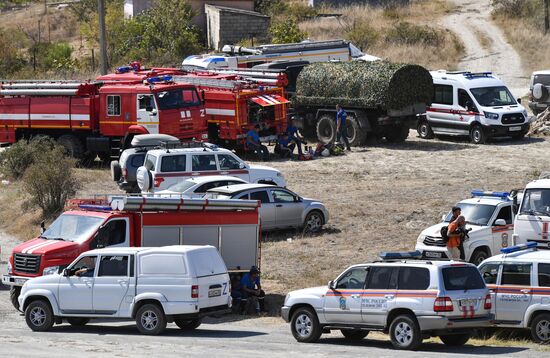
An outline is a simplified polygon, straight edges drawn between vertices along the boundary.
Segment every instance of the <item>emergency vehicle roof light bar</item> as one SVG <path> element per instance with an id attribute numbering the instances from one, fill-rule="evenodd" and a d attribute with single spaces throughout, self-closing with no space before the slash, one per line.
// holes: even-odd
<path id="1" fill-rule="evenodd" d="M 419 259 L 423 256 L 421 252 L 417 250 L 418 251 L 400 252 L 380 252 L 378 256 L 383 260 L 390 260 L 409 259 Z"/>
<path id="2" fill-rule="evenodd" d="M 508 192 L 489 191 L 477 190 L 473 190 L 471 193 L 472 197 L 493 197 L 505 199 L 510 197 L 510 193 Z"/>
<path id="3" fill-rule="evenodd" d="M 501 252 L 505 254 L 531 249 L 537 250 L 537 243 L 535 242 L 529 242 L 524 244 L 519 244 L 517 245 L 504 248 L 501 249 Z"/>
<path id="4" fill-rule="evenodd" d="M 484 77 L 490 77 L 492 76 L 492 72 L 485 72 L 473 73 L 469 72 L 463 74 L 464 76 L 465 77 L 469 79 L 473 78 Z"/>

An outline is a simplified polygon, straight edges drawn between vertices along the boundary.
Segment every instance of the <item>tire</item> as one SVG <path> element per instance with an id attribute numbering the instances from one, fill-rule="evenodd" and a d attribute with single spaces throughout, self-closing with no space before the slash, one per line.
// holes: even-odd
<path id="1" fill-rule="evenodd" d="M 144 304 L 138 311 L 136 315 L 136 324 L 138 329 L 142 334 L 151 335 L 157 335 L 161 333 L 165 330 L 167 323 L 166 318 L 162 309 L 159 305 L 155 304 Z"/>
<path id="2" fill-rule="evenodd" d="M 343 329 L 341 329 L 341 332 L 344 337 L 349 340 L 358 341 L 363 339 L 368 335 L 369 331 L 363 330 Z"/>
<path id="3" fill-rule="evenodd" d="M 73 326 L 85 326 L 90 320 L 89 318 L 81 317 L 70 317 L 66 319 L 68 323 Z"/>
<path id="4" fill-rule="evenodd" d="M 470 338 L 470 334 L 468 333 L 466 334 L 444 335 L 439 336 L 440 340 L 447 346 L 457 347 L 458 346 L 462 346 L 467 343 Z"/>
<path id="5" fill-rule="evenodd" d="M 68 155 L 74 158 L 78 159 L 82 159 L 84 156 L 84 148 L 82 143 L 76 136 L 70 135 L 61 135 L 57 140 L 58 144 L 62 145 L 66 150 Z"/>
<path id="6" fill-rule="evenodd" d="M 303 231 L 308 232 L 313 232 L 311 233 L 317 232 L 321 229 L 324 224 L 324 217 L 323 215 L 320 211 L 316 210 L 312 210 L 314 211 L 309 212 L 306 217 L 304 221 L 303 227 Z"/>
<path id="7" fill-rule="evenodd" d="M 111 176 L 113 181 L 118 182 L 120 179 L 122 175 L 122 171 L 120 165 L 118 161 L 111 161 L 110 165 L 111 171 Z"/>
<path id="8" fill-rule="evenodd" d="M 470 141 L 475 144 L 483 144 L 487 141 L 486 135 L 483 129 L 480 125 L 475 125 L 471 128 L 470 133 Z"/>
<path id="9" fill-rule="evenodd" d="M 390 325 L 389 333 L 392 345 L 397 349 L 404 350 L 415 350 L 422 344 L 422 338 L 420 329 L 415 319 L 409 315 L 400 315 L 393 320 Z"/>
<path id="10" fill-rule="evenodd" d="M 386 135 L 386 140 L 391 143 L 400 143 L 405 141 L 408 136 L 409 132 L 409 128 L 405 125 L 398 125 L 400 126 L 395 126 L 388 129 L 389 131 Z"/>
<path id="11" fill-rule="evenodd" d="M 313 343 L 317 341 L 320 337 L 322 333 L 318 318 L 316 314 L 311 308 L 307 307 L 301 307 L 296 310 L 292 316 L 291 323 L 291 331 L 294 337 L 298 342 L 307 343 Z"/>
<path id="12" fill-rule="evenodd" d="M 25 316 L 26 322 L 28 326 L 31 330 L 40 332 L 47 331 L 53 326 L 54 322 L 54 318 L 52 310 L 48 302 L 41 300 L 35 300 L 29 304 L 25 310 Z"/>
<path id="13" fill-rule="evenodd" d="M 136 176 L 137 184 L 140 190 L 145 192 L 150 190 L 151 189 L 153 185 L 153 181 L 152 174 L 148 169 L 142 166 L 137 169 Z"/>
<path id="14" fill-rule="evenodd" d="M 348 115 L 346 123 L 346 135 L 350 144 L 350 146 L 354 147 L 361 146 L 365 143 L 367 134 L 364 128 L 361 128 L 359 122 L 355 116 L 356 115 Z"/>
<path id="15" fill-rule="evenodd" d="M 21 291 L 21 287 L 17 286 L 11 286 L 10 291 L 10 300 L 13 306 L 18 310 L 20 310 L 18 299 L 19 296 Z"/>
<path id="16" fill-rule="evenodd" d="M 432 129 L 427 120 L 424 120 L 420 121 L 417 128 L 417 132 L 420 138 L 425 139 L 433 139 L 435 136 Z"/>
<path id="17" fill-rule="evenodd" d="M 323 114 L 317 122 L 316 129 L 317 137 L 318 141 L 327 144 L 332 143 L 336 141 L 336 123 L 333 117 L 327 114 Z"/>
<path id="18" fill-rule="evenodd" d="M 542 313 L 544 314 L 539 314 L 532 320 L 530 329 L 532 338 L 534 342 L 539 343 L 550 343 L 550 313 Z"/>
<path id="19" fill-rule="evenodd" d="M 175 319 L 174 321 L 177 326 L 181 329 L 187 331 L 193 330 L 197 328 L 201 325 L 201 320 L 199 319 L 190 320 L 180 319 Z"/>
<path id="20" fill-rule="evenodd" d="M 471 257 L 469 262 L 472 263 L 477 266 L 483 261 L 489 257 L 489 255 L 483 250 L 475 250 Z"/>

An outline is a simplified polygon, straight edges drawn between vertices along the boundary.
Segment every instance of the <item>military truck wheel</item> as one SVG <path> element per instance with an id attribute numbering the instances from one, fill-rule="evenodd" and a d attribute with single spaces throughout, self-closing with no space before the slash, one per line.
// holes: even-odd
<path id="1" fill-rule="evenodd" d="M 400 143 L 405 141 L 408 136 L 409 132 L 409 128 L 405 125 L 399 125 L 401 126 L 396 126 L 389 129 L 389 131 L 386 135 L 386 138 L 388 142 L 393 143 Z"/>
<path id="2" fill-rule="evenodd" d="M 18 298 L 20 294 L 21 290 L 21 287 L 17 286 L 11 286 L 10 291 L 10 300 L 13 306 L 14 306 L 18 311 L 20 307 L 19 305 Z"/>
<path id="3" fill-rule="evenodd" d="M 334 118 L 327 114 L 323 114 L 319 119 L 316 126 L 317 138 L 320 142 L 327 144 L 334 142 L 336 139 L 336 123 Z"/>
<path id="4" fill-rule="evenodd" d="M 470 333 L 465 334 L 443 335 L 439 336 L 439 337 L 443 343 L 447 346 L 451 346 L 455 347 L 457 346 L 461 346 L 467 343 L 470 338 Z"/>
<path id="5" fill-rule="evenodd" d="M 367 134 L 364 128 L 361 128 L 359 122 L 355 116 L 350 114 L 347 118 L 346 125 L 346 135 L 351 146 L 358 147 L 356 146 L 361 146 L 365 143 Z"/>
<path id="6" fill-rule="evenodd" d="M 74 158 L 78 159 L 82 159 L 84 155 L 84 148 L 82 142 L 76 137 L 72 135 L 61 135 L 57 140 L 58 144 L 64 147 L 67 152 L 67 154 Z"/>
<path id="7" fill-rule="evenodd" d="M 419 122 L 419 123 L 417 130 L 419 137 L 423 139 L 432 139 L 434 138 L 434 134 L 432 129 L 427 120 L 423 120 Z"/>

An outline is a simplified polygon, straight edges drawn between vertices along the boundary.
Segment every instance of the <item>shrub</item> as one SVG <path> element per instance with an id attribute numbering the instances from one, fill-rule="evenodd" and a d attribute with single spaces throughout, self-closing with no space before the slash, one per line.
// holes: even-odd
<path id="1" fill-rule="evenodd" d="M 31 203 L 41 208 L 44 217 L 52 217 L 62 211 L 66 200 L 74 196 L 79 186 L 73 172 L 76 161 L 66 155 L 65 149 L 62 146 L 56 145 L 52 148 L 35 154 L 33 164 L 30 165 L 23 176 L 23 185 L 25 189 L 31 196 Z"/>
<path id="2" fill-rule="evenodd" d="M 388 32 L 385 39 L 390 42 L 412 45 L 424 44 L 430 46 L 439 46 L 443 41 L 442 35 L 437 30 L 426 25 L 417 25 L 407 22 L 398 22 Z"/>
<path id="3" fill-rule="evenodd" d="M 368 24 L 361 22 L 360 24 L 356 24 L 346 33 L 345 38 L 350 41 L 357 46 L 362 50 L 364 50 L 370 46 L 377 42 L 380 36 L 379 32 Z"/>
<path id="4" fill-rule="evenodd" d="M 272 24 L 269 30 L 270 34 L 272 37 L 272 43 L 276 44 L 293 43 L 302 41 L 306 38 L 307 34 L 300 30 L 295 20 L 286 20 L 288 21 L 283 21 Z"/>
<path id="5" fill-rule="evenodd" d="M 68 43 L 65 42 L 51 43 L 46 50 L 44 61 L 44 65 L 46 69 L 51 69 L 56 67 L 60 64 L 65 64 L 71 61 L 71 56 L 73 51 L 71 47 Z"/>
<path id="6" fill-rule="evenodd" d="M 2 152 L 0 152 L 0 172 L 8 178 L 11 179 L 18 179 L 22 177 L 27 169 L 29 167 L 36 161 L 38 153 L 39 153 L 51 150 L 56 144 L 50 139 L 46 137 L 38 137 L 29 142 L 26 140 L 20 140 Z"/>
<path id="7" fill-rule="evenodd" d="M 25 65 L 25 61 L 20 52 L 18 47 L 22 45 L 16 40 L 18 39 L 14 39 L 14 35 L 18 35 L 15 30 L 10 32 L 5 31 L 0 28 L 0 79 L 10 75 L 19 70 Z"/>

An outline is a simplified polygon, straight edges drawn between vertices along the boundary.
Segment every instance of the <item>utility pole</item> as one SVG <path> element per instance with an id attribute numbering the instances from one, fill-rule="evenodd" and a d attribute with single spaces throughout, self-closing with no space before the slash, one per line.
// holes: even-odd
<path id="1" fill-rule="evenodd" d="M 548 8 L 549 4 L 548 5 L 549 0 L 545 0 L 543 1 L 544 7 L 544 25 L 545 33 L 546 35 L 550 28 L 549 14 L 549 10 Z"/>
<path id="2" fill-rule="evenodd" d="M 99 38 L 100 46 L 100 70 L 102 75 L 107 74 L 108 68 L 106 42 L 105 16 L 105 4 L 104 0 L 98 0 L 99 25 L 99 32 L 100 40 Z"/>

